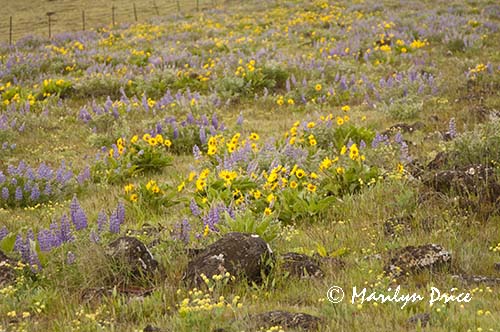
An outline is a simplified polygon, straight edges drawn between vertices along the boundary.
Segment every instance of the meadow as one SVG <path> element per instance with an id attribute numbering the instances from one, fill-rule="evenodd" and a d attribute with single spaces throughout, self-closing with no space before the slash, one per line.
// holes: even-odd
<path id="1" fill-rule="evenodd" d="M 494 1 L 323 1 L 280 0 L 243 2 L 212 2 L 199 11 L 153 13 L 136 24 L 130 16 L 114 25 L 95 21 L 85 32 L 73 25 L 59 26 L 51 40 L 43 34 L 17 35 L 14 45 L 0 44 L 0 331 L 500 331 L 500 6 Z M 274 252 L 258 280 L 227 274 L 209 276 L 195 288 L 185 280 L 187 268 L 198 252 L 233 232 L 258 234 Z M 124 235 L 140 240 L 155 258 L 154 268 L 133 266 L 127 259 L 112 257 L 113 244 Z M 398 285 L 404 294 L 419 293 L 427 299 L 406 304 L 352 301 L 353 287 L 390 296 Z M 274 310 L 317 316 L 314 325 L 274 320 L 260 314 Z M 428 303 L 433 288 L 451 294 L 470 293 L 471 302 Z M 341 303 L 330 303 L 326 292 L 334 285 L 342 287 L 346 296 Z M 22 0 L 14 7 L 24 11 Z"/>

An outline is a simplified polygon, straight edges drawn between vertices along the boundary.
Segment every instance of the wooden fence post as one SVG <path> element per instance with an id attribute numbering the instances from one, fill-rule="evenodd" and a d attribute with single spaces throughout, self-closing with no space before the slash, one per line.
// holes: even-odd
<path id="1" fill-rule="evenodd" d="M 54 12 L 47 12 L 46 14 L 48 17 L 48 32 L 49 40 L 52 36 L 52 27 L 51 29 L 52 21 L 52 16 L 56 13 Z"/>
<path id="2" fill-rule="evenodd" d="M 138 20 L 137 14 L 136 5 L 137 4 L 133 3 L 133 8 L 135 21 L 137 22 Z"/>
<path id="3" fill-rule="evenodd" d="M 84 9 L 83 11 L 82 9 L 82 27 L 84 32 L 86 29 L 85 13 Z"/>
<path id="4" fill-rule="evenodd" d="M 112 7 L 112 24 L 114 28 L 115 25 L 115 9 L 116 9 L 114 5 Z"/>
<path id="5" fill-rule="evenodd" d="M 12 37 L 13 25 L 13 21 L 12 16 L 10 16 L 9 23 L 9 45 L 12 45 Z"/>

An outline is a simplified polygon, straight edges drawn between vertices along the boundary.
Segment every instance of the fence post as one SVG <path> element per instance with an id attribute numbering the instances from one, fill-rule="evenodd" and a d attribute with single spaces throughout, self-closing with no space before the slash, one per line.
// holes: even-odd
<path id="1" fill-rule="evenodd" d="M 176 0 L 177 6 L 177 11 L 180 12 L 181 11 L 180 2 L 179 0 Z"/>
<path id="2" fill-rule="evenodd" d="M 49 40 L 52 36 L 51 30 L 52 20 L 52 16 L 56 13 L 54 12 L 47 12 L 46 14 L 48 17 L 48 30 Z"/>
<path id="3" fill-rule="evenodd" d="M 12 37 L 13 25 L 13 21 L 12 16 L 10 16 L 9 23 L 9 45 L 12 45 Z"/>
<path id="4" fill-rule="evenodd" d="M 85 13 L 84 9 L 83 11 L 82 9 L 82 27 L 84 32 L 86 29 Z"/>
<path id="5" fill-rule="evenodd" d="M 153 1 L 153 7 L 157 16 L 159 16 L 159 9 L 155 1 Z"/>
<path id="6" fill-rule="evenodd" d="M 114 5 L 112 7 L 112 24 L 114 28 L 115 25 L 115 9 L 116 9 Z"/>
<path id="7" fill-rule="evenodd" d="M 137 14 L 136 5 L 137 4 L 133 3 L 133 8 L 135 21 L 137 22 L 138 20 Z"/>

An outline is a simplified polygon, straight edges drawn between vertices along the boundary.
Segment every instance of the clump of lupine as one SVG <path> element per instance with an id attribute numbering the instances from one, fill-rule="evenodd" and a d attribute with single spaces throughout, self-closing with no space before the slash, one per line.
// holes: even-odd
<path id="1" fill-rule="evenodd" d="M 32 206 L 63 197 L 69 194 L 75 186 L 82 185 L 88 181 L 90 177 L 90 169 L 87 167 L 79 174 L 75 176 L 72 170 L 63 161 L 58 169 L 53 169 L 44 163 L 40 164 L 36 169 L 29 167 L 23 160 L 16 166 L 12 165 L 8 165 L 5 172 L 0 170 L 0 207 L 23 207 Z"/>
<path id="2" fill-rule="evenodd" d="M 63 214 L 58 221 L 54 220 L 49 227 L 38 230 L 36 236 L 32 229 L 28 230 L 25 237 L 21 234 L 9 233 L 6 227 L 0 228 L 0 244 L 3 249 L 7 251 L 13 250 L 19 254 L 22 261 L 32 267 L 32 271 L 38 271 L 47 260 L 47 256 L 50 251 L 63 246 L 67 243 L 85 239 L 78 235 L 84 234 L 90 238 L 90 241 L 99 242 L 103 234 L 119 234 L 121 226 L 125 220 L 125 207 L 121 201 L 108 217 L 105 211 L 99 211 L 95 225 L 91 224 L 88 217 L 75 195 L 70 203 L 69 214 Z"/>

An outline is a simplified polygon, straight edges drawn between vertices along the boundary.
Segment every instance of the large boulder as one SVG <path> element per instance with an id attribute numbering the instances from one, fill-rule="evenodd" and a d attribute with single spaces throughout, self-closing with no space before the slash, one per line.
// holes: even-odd
<path id="1" fill-rule="evenodd" d="M 2 288 L 7 285 L 12 283 L 15 281 L 16 275 L 14 268 L 15 266 L 15 262 L 4 254 L 0 249 L 0 288 Z"/>
<path id="2" fill-rule="evenodd" d="M 136 238 L 128 236 L 122 236 L 108 245 L 107 254 L 114 260 L 123 265 L 130 270 L 131 274 L 135 277 L 152 275 L 158 268 L 158 263 L 149 250 L 141 241 Z"/>
<path id="3" fill-rule="evenodd" d="M 192 285 L 199 286 L 204 284 L 202 274 L 209 278 L 215 275 L 220 275 L 228 272 L 231 276 L 247 278 L 249 282 L 253 282 L 258 283 L 262 281 L 262 273 L 269 273 L 270 267 L 268 263 L 269 259 L 274 259 L 272 251 L 267 243 L 257 235 L 233 232 L 225 235 L 220 239 L 203 250 L 191 260 L 188 264 L 183 280 Z"/>
<path id="4" fill-rule="evenodd" d="M 269 327 L 276 326 L 280 326 L 285 329 L 292 329 L 294 330 L 299 329 L 305 331 L 314 331 L 318 330 L 321 322 L 321 319 L 315 316 L 303 313 L 296 313 L 284 311 L 271 311 L 252 316 L 252 319 L 260 326 Z"/>
<path id="5" fill-rule="evenodd" d="M 307 255 L 291 252 L 282 255 L 283 262 L 282 267 L 283 271 L 288 272 L 292 276 L 303 278 L 313 277 L 320 278 L 324 276 L 324 274 L 319 265 L 318 260 L 313 257 Z"/>
<path id="6" fill-rule="evenodd" d="M 408 246 L 395 251 L 392 255 L 385 267 L 385 272 L 394 277 L 404 276 L 406 274 L 417 272 L 425 269 L 432 270 L 440 268 L 444 266 L 449 266 L 451 263 L 451 254 L 441 246 L 436 244 L 425 244 L 427 245 L 415 246 Z"/>

